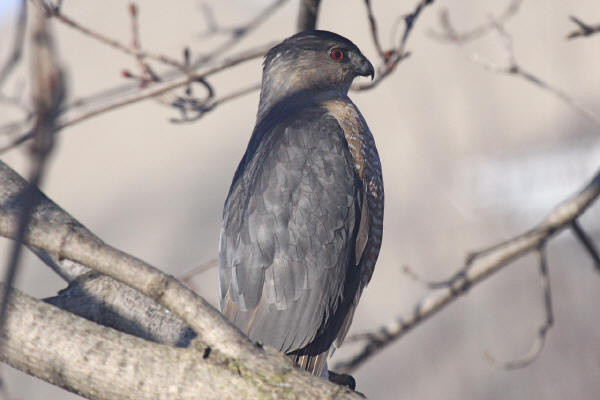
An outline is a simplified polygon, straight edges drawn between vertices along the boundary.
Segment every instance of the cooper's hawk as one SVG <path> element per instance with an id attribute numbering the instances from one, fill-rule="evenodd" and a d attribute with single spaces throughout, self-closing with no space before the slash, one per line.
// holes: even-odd
<path id="1" fill-rule="evenodd" d="M 355 76 L 374 76 L 373 66 L 352 42 L 334 33 L 314 30 L 296 34 L 272 48 L 265 57 L 257 121 L 245 154 L 236 171 L 224 208 L 219 254 L 220 306 L 223 313 L 250 338 L 286 352 L 300 367 L 321 376 L 331 344 L 339 345 L 346 335 L 362 290 L 370 280 L 379 251 L 382 238 L 384 192 L 379 158 L 372 135 L 360 112 L 346 94 Z"/>

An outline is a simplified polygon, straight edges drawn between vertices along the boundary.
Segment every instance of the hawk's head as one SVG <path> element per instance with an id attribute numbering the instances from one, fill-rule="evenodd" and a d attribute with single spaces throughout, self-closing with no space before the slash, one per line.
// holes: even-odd
<path id="1" fill-rule="evenodd" d="M 286 39 L 271 49 L 266 55 L 264 63 L 260 110 L 264 110 L 283 98 L 300 91 L 319 93 L 330 91 L 340 92 L 346 94 L 355 76 L 374 76 L 374 70 L 372 64 L 350 40 L 331 32 L 316 30 L 309 30 L 297 34 Z"/>

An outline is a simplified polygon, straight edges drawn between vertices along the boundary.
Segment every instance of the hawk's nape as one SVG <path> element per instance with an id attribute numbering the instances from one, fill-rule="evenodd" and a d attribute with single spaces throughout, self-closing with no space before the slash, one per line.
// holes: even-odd
<path id="1" fill-rule="evenodd" d="M 252 339 L 285 352 L 301 367 L 317 375 L 326 372 L 326 359 L 332 344 L 339 345 L 347 332 L 361 292 L 370 279 L 381 246 L 383 215 L 383 186 L 379 159 L 373 138 L 361 114 L 346 95 L 354 76 L 373 74 L 373 67 L 352 42 L 338 35 L 324 31 L 306 31 L 286 39 L 268 52 L 265 61 L 257 121 L 246 152 L 237 169 L 224 207 L 219 256 L 220 309 L 229 319 Z"/>

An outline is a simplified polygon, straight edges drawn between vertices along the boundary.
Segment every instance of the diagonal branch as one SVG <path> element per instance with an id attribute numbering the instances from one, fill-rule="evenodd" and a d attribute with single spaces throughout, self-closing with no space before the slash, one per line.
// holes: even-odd
<path id="1" fill-rule="evenodd" d="M 398 44 L 392 49 L 385 51 L 381 50 L 377 34 L 377 30 L 369 1 L 366 0 L 367 12 L 375 45 L 380 55 L 382 63 L 376 69 L 375 77 L 370 83 L 356 84 L 352 85 L 352 89 L 358 91 L 366 90 L 374 88 L 393 72 L 398 64 L 410 55 L 410 52 L 406 51 L 406 45 L 409 37 L 412 32 L 416 22 L 424 9 L 428 6 L 433 4 L 435 0 L 420 0 L 417 4 L 412 12 L 403 16 L 402 18 L 405 24 L 405 28 Z"/>
<path id="2" fill-rule="evenodd" d="M 23 243 L 39 248 L 51 253 L 60 259 L 65 258 L 77 262 L 126 284 L 151 298 L 176 314 L 194 330 L 205 345 L 222 350 L 224 354 L 235 358 L 261 355 L 261 350 L 255 346 L 234 327 L 225 320 L 220 313 L 202 298 L 182 285 L 174 278 L 138 259 L 107 245 L 77 221 L 53 203 L 40 192 L 35 190 L 35 206 Z M 7 166 L 0 162 L 0 235 L 10 238 L 15 238 L 18 227 L 19 216 L 22 211 L 23 193 L 27 183 Z"/>
<path id="3" fill-rule="evenodd" d="M 580 103 L 568 93 L 561 89 L 545 81 L 537 76 L 533 73 L 523 68 L 517 61 L 513 49 L 511 36 L 503 27 L 501 21 L 492 18 L 489 22 L 489 27 L 485 32 L 492 29 L 497 32 L 502 42 L 507 61 L 505 66 L 499 66 L 483 58 L 476 54 L 469 56 L 470 60 L 480 65 L 487 70 L 494 73 L 510 75 L 519 77 L 543 90 L 547 91 L 584 117 L 596 125 L 600 125 L 600 116 Z M 455 29 L 450 21 L 449 16 L 446 16 L 446 20 L 442 23 L 442 28 L 446 37 L 448 42 L 461 46 L 464 41 L 471 40 L 468 33 L 460 33 Z"/>
<path id="4" fill-rule="evenodd" d="M 491 247 L 478 253 L 469 259 L 448 282 L 447 286 L 434 292 L 415 305 L 413 313 L 407 316 L 400 316 L 375 330 L 358 336 L 358 340 L 365 340 L 364 344 L 357 354 L 336 364 L 334 369 L 339 372 L 349 373 L 391 344 L 425 320 L 432 316 L 457 299 L 474 285 L 482 281 L 513 261 L 537 249 L 558 233 L 567 228 L 600 196 L 600 169 L 593 178 L 584 188 L 551 211 L 542 222 L 532 229 L 507 241 Z"/>
<path id="5" fill-rule="evenodd" d="M 162 399 L 180 400 L 199 399 L 282 398 L 357 400 L 363 398 L 356 393 L 295 369 L 285 356 L 271 349 L 265 349 L 262 356 L 243 359 L 230 358 L 217 350 L 196 345 L 185 348 L 175 347 L 152 342 L 99 325 L 29 296 L 17 290 L 0 285 L 0 294 L 9 291 L 9 314 L 6 326 L 6 334 L 0 337 L 0 360 L 32 375 L 90 399 L 105 400 L 139 400 Z"/>
<path id="6" fill-rule="evenodd" d="M 581 226 L 577 220 L 574 220 L 571 225 L 571 228 L 576 237 L 582 244 L 591 257 L 594 264 L 596 270 L 600 272 L 600 254 L 596 246 L 593 241 L 586 233 Z"/>
<path id="7" fill-rule="evenodd" d="M 90 109 L 81 112 L 71 117 L 65 118 L 61 118 L 55 129 L 59 130 L 96 116 L 134 103 L 161 95 L 175 89 L 183 87 L 195 81 L 203 79 L 210 75 L 246 61 L 259 57 L 265 54 L 268 49 L 272 47 L 274 43 L 268 43 L 257 48 L 248 50 L 222 60 L 214 65 L 196 73 L 152 85 L 151 87 L 143 88 L 127 96 L 117 97 L 105 104 L 101 104 Z M 19 145 L 32 138 L 32 132 L 28 130 L 14 138 L 8 143 L 0 147 L 0 154 Z M 235 97 L 236 96 L 213 100 L 216 105 L 213 105 L 211 109 L 220 104 Z M 243 91 L 237 95 L 242 95 L 249 92 Z"/>

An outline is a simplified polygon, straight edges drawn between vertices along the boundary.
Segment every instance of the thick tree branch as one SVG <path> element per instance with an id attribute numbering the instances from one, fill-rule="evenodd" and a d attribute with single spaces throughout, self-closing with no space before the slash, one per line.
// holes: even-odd
<path id="1" fill-rule="evenodd" d="M 320 0 L 301 0 L 300 2 L 297 23 L 297 31 L 300 32 L 306 30 L 316 29 L 316 27 L 320 3 Z"/>
<path id="2" fill-rule="evenodd" d="M 2 349 L 1 359 L 10 365 L 46 381 L 88 398 L 102 400 L 137 399 L 229 399 L 252 398 L 278 399 L 283 398 L 361 399 L 359 395 L 344 388 L 332 384 L 294 368 L 286 357 L 272 350 L 266 349 L 263 357 L 255 358 L 249 363 L 228 357 L 217 350 L 197 347 L 181 348 L 158 344 L 98 325 L 28 296 L 20 291 L 12 289 L 10 295 L 9 312 L 5 334 L 1 337 Z"/>
<path id="3" fill-rule="evenodd" d="M 60 258 L 66 258 L 84 265 L 98 272 L 105 274 L 134 288 L 151 298 L 179 316 L 196 331 L 201 339 L 206 345 L 220 349 L 229 356 L 238 357 L 261 354 L 260 350 L 254 346 L 235 328 L 224 320 L 220 313 L 198 295 L 181 285 L 177 280 L 142 261 L 107 245 L 37 190 L 35 196 L 36 205 L 23 242 L 49 252 Z M 26 182 L 7 166 L 0 161 L 0 235 L 11 238 L 16 236 Z"/>
<path id="4" fill-rule="evenodd" d="M 562 203 L 549 213 L 543 221 L 532 229 L 507 241 L 476 253 L 468 258 L 464 266 L 445 283 L 442 288 L 434 292 L 415 305 L 413 313 L 407 316 L 401 316 L 373 331 L 355 336 L 346 341 L 364 340 L 365 344 L 359 352 L 350 358 L 337 363 L 334 369 L 339 372 L 349 373 L 357 368 L 370 358 L 381 351 L 428 318 L 434 315 L 465 293 L 473 286 L 491 275 L 520 257 L 539 248 L 554 236 L 566 228 L 570 228 L 572 223 L 600 196 L 600 169 L 594 177 L 581 191 Z"/>

